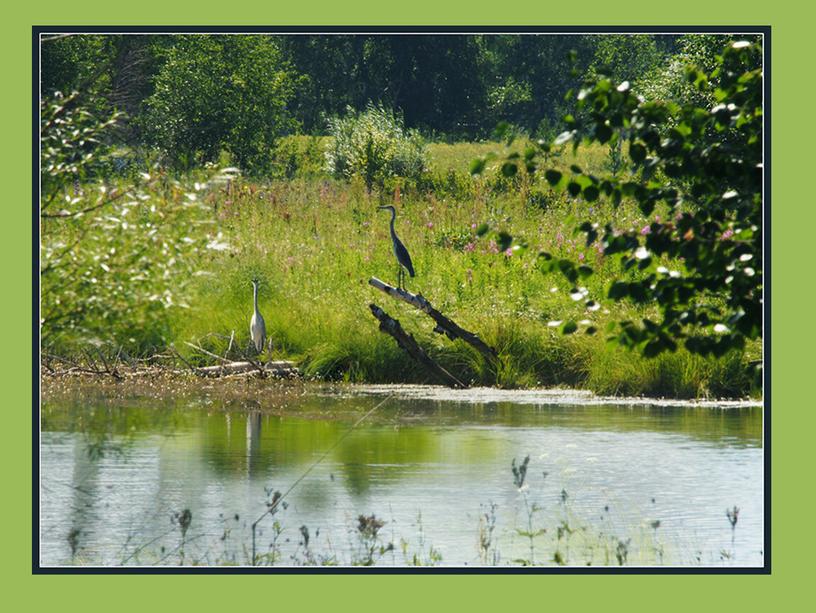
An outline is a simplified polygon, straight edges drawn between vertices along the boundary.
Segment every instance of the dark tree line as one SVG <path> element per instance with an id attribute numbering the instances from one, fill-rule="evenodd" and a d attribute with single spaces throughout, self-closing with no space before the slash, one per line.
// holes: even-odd
<path id="1" fill-rule="evenodd" d="M 277 47 L 279 68 L 290 73 L 297 87 L 288 108 L 305 133 L 325 131 L 327 118 L 343 113 L 347 105 L 359 109 L 373 101 L 402 111 L 408 127 L 467 137 L 482 135 L 502 119 L 534 131 L 542 120 L 555 121 L 564 104 L 564 93 L 579 84 L 585 70 L 612 61 L 615 78 L 639 79 L 677 50 L 677 36 L 487 35 L 251 35 L 242 52 L 248 57 L 256 46 Z M 177 50 L 186 51 L 193 62 L 206 52 L 228 54 L 224 48 L 204 50 L 188 42 L 192 38 L 217 38 L 213 36 L 168 35 L 76 35 L 49 40 L 42 45 L 42 91 L 46 95 L 54 91 L 89 90 L 136 121 L 155 88 L 155 82 Z M 242 61 L 233 55 L 231 62 Z"/>
<path id="2" fill-rule="evenodd" d="M 669 67 L 680 58 L 706 64 L 723 48 L 724 37 L 629 35 L 73 35 L 51 37 L 42 43 L 41 86 L 44 97 L 79 90 L 85 107 L 104 113 L 123 111 L 120 133 L 124 141 L 135 147 L 146 146 L 163 152 L 176 165 L 187 166 L 213 160 L 224 150 L 246 171 L 263 170 L 278 136 L 294 133 L 325 134 L 331 118 L 375 104 L 401 113 L 406 127 L 437 138 L 473 140 L 490 136 L 497 125 L 505 121 L 538 137 L 551 137 L 563 128 L 562 117 L 575 111 L 574 99 L 564 94 L 576 89 L 587 76 L 605 75 L 618 81 L 626 80 L 649 94 L 683 95 Z"/>

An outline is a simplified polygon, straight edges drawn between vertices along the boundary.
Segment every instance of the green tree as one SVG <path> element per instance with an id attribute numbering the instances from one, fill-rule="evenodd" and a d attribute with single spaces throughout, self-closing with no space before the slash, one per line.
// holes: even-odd
<path id="1" fill-rule="evenodd" d="M 532 133 L 541 127 L 546 131 L 558 123 L 569 107 L 564 98 L 564 93 L 580 84 L 580 77 L 575 66 L 586 66 L 593 56 L 593 48 L 589 37 L 578 35 L 538 35 L 520 36 L 502 35 L 485 37 L 485 44 L 492 68 L 490 98 L 493 102 L 505 93 L 514 94 L 509 100 L 512 104 L 501 114 L 491 116 L 493 120 L 503 120 L 524 127 Z"/>
<path id="2" fill-rule="evenodd" d="M 732 38 L 726 35 L 700 34 L 683 35 L 676 41 L 675 52 L 666 58 L 662 64 L 653 68 L 637 82 L 638 93 L 651 100 L 669 100 L 688 103 L 703 107 L 712 105 L 716 102 L 712 88 L 700 88 L 686 78 L 687 69 L 692 68 L 699 70 L 706 74 L 711 74 L 717 69 L 722 51 Z M 744 39 L 759 45 L 761 39 L 754 35 Z"/>
<path id="3" fill-rule="evenodd" d="M 636 84 L 643 77 L 660 66 L 665 57 L 660 50 L 654 36 L 650 35 L 622 35 L 613 35 L 591 36 L 589 42 L 594 48 L 594 56 L 588 67 L 588 77 L 606 76 L 616 82 L 629 81 Z"/>
<path id="4" fill-rule="evenodd" d="M 80 95 L 58 96 L 44 100 L 41 107 L 42 167 L 40 216 L 41 238 L 41 328 L 44 347 L 59 350 L 76 344 L 116 343 L 132 354 L 148 351 L 163 343 L 172 310 L 184 307 L 185 291 L 205 250 L 221 248 L 223 241 L 212 235 L 209 209 L 200 201 L 214 176 L 197 175 L 189 184 L 173 181 L 159 171 L 143 175 L 132 181 L 103 179 L 120 114 L 99 117 L 80 105 Z"/>
<path id="5" fill-rule="evenodd" d="M 142 124 L 149 142 L 161 150 L 173 164 L 183 166 L 216 161 L 223 149 L 229 153 L 236 164 L 248 173 L 261 173 L 268 169 L 277 137 L 294 131 L 296 124 L 287 108 L 294 94 L 297 77 L 283 60 L 274 37 L 263 35 L 240 36 L 181 36 L 166 53 L 166 59 L 155 79 L 154 92 L 146 101 L 146 111 L 142 118 Z"/>
<path id="6" fill-rule="evenodd" d="M 627 179 L 592 176 L 573 166 L 569 175 L 554 169 L 545 170 L 545 178 L 554 188 L 566 190 L 572 197 L 590 203 L 606 198 L 616 207 L 624 198 L 632 198 L 647 218 L 661 201 L 673 211 L 670 219 L 650 223 L 647 232 L 598 226 L 590 220 L 581 224 L 588 247 L 600 239 L 604 255 L 619 258 L 623 273 L 608 289 L 609 299 L 659 304 L 661 318 L 619 322 L 613 339 L 648 356 L 676 350 L 681 341 L 691 353 L 720 355 L 762 335 L 762 180 L 763 176 L 762 53 L 760 46 L 745 40 L 728 44 L 710 75 L 694 67 L 686 69 L 685 79 L 714 104 L 704 108 L 689 102 L 648 101 L 634 94 L 627 83 L 617 84 L 607 78 L 588 81 L 576 96 L 580 118 L 567 117 L 569 130 L 560 135 L 552 146 L 597 142 L 609 144 L 626 137 L 633 175 Z M 559 271 L 575 283 L 580 276 L 592 274 L 592 268 L 541 253 L 544 271 Z M 683 262 L 683 271 L 669 271 L 656 265 L 654 256 L 666 256 Z M 525 160 L 535 168 L 538 153 Z M 565 332 L 575 332 L 576 325 L 565 325 Z"/>

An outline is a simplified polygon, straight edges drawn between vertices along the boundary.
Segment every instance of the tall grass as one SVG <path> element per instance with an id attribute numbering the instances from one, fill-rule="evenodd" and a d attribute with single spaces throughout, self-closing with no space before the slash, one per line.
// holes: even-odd
<path id="1" fill-rule="evenodd" d="M 580 386 L 604 393 L 678 396 L 744 396 L 752 391 L 743 366 L 758 355 L 758 345 L 720 359 L 704 359 L 682 351 L 648 360 L 606 342 L 604 330 L 609 321 L 645 317 L 655 309 L 605 300 L 606 289 L 613 276 L 621 274 L 616 263 L 583 246 L 582 236 L 573 234 L 576 218 L 613 222 L 618 227 L 644 227 L 649 221 L 625 203 L 615 211 L 607 204 L 588 205 L 567 200 L 528 176 L 507 180 L 490 165 L 484 177 L 472 179 L 466 171 L 473 157 L 501 149 L 501 144 L 430 145 L 431 168 L 421 181 L 409 184 L 394 182 L 382 190 L 369 191 L 362 181 L 343 182 L 315 173 L 261 184 L 237 183 L 208 196 L 229 249 L 209 255 L 196 279 L 189 309 L 176 311 L 170 339 L 180 348 L 185 340 L 196 340 L 212 351 L 224 351 L 233 330 L 239 343 L 248 344 L 252 276 L 261 278 L 260 303 L 275 356 L 298 359 L 308 376 L 368 382 L 421 382 L 429 380 L 378 328 L 367 307 L 373 301 L 400 320 L 446 369 L 465 381 L 509 387 L 551 385 Z M 394 203 L 398 209 L 397 230 L 411 253 L 418 276 L 407 285 L 465 327 L 476 332 L 499 351 L 499 363 L 487 363 L 467 345 L 435 335 L 429 320 L 408 306 L 391 301 L 366 284 L 372 275 L 394 283 L 397 267 L 390 248 L 387 215 L 376 208 L 381 203 Z M 586 298 L 573 300 L 570 284 L 562 277 L 540 271 L 536 257 L 540 250 L 592 264 L 597 272 L 586 280 Z M 476 227 L 485 221 L 527 241 L 528 249 L 501 253 L 489 237 L 477 238 Z M 602 171 L 608 157 L 605 148 L 593 147 L 575 159 L 567 153 L 555 164 L 578 164 L 590 171 Z M 563 336 L 549 322 L 571 319 L 596 328 L 598 333 Z M 601 308 L 589 311 L 585 300 L 594 299 Z M 682 269 L 682 263 L 666 261 L 667 268 Z"/>

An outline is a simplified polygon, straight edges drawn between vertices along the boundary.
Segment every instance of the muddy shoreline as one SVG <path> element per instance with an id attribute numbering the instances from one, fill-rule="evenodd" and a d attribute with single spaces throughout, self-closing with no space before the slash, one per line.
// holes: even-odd
<path id="1" fill-rule="evenodd" d="M 637 407 L 650 406 L 661 407 L 729 409 L 764 406 L 761 399 L 685 399 L 617 396 L 602 396 L 587 390 L 563 388 L 533 389 L 507 389 L 479 387 L 458 390 L 435 385 L 397 384 L 360 384 L 308 381 L 301 379 L 260 378 L 255 376 L 226 377 L 214 379 L 197 377 L 189 373 L 167 372 L 155 372 L 148 376 L 133 376 L 120 379 L 87 375 L 51 375 L 44 373 L 41 379 L 41 399 L 45 402 L 56 398 L 86 394 L 90 397 L 117 399 L 136 397 L 162 399 L 219 401 L 233 407 L 243 405 L 252 410 L 279 410 L 289 398 L 306 395 L 351 398 L 369 396 L 373 398 L 395 397 L 395 398 L 482 405 L 486 404 L 507 403 L 542 406 L 596 406 L 613 405 Z"/>

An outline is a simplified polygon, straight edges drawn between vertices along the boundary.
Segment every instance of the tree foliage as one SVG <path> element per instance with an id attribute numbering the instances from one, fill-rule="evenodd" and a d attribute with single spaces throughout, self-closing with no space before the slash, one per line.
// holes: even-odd
<path id="1" fill-rule="evenodd" d="M 175 165 L 190 166 L 196 163 L 216 161 L 223 149 L 231 154 L 233 162 L 249 173 L 259 173 L 268 169 L 275 143 L 278 137 L 295 129 L 296 123 L 287 108 L 294 94 L 296 77 L 288 68 L 272 36 L 181 36 L 166 53 L 166 60 L 155 78 L 153 94 L 146 100 L 146 111 L 142 122 L 148 140 L 163 152 Z"/>
<path id="2" fill-rule="evenodd" d="M 60 95 L 43 102 L 41 109 L 42 158 L 41 231 L 41 329 L 44 346 L 91 342 L 120 344 L 131 354 L 162 345 L 170 310 L 185 307 L 185 292 L 194 275 L 197 263 L 206 250 L 221 248 L 217 235 L 213 237 L 208 215 L 200 198 L 218 177 L 212 172 L 191 185 L 170 179 L 163 173 L 143 174 L 136 180 L 111 183 L 100 178 L 110 155 L 110 133 L 115 130 L 119 115 L 97 116 L 79 104 L 77 94 L 67 97 Z"/>
<path id="3" fill-rule="evenodd" d="M 615 228 L 609 224 L 601 228 L 590 219 L 579 226 L 588 247 L 600 240 L 604 255 L 619 258 L 623 270 L 619 278 L 608 288 L 608 298 L 660 306 L 659 320 L 620 321 L 612 338 L 649 356 L 676 349 L 681 342 L 691 353 L 721 355 L 762 335 L 762 192 L 763 178 L 762 51 L 758 44 L 739 40 L 728 45 L 709 74 L 694 66 L 687 66 L 684 78 L 705 98 L 716 101 L 709 108 L 689 102 L 649 101 L 635 94 L 628 82 L 616 83 L 605 77 L 588 80 L 576 95 L 579 117 L 567 117 L 568 130 L 525 161 L 535 171 L 543 155 L 552 148 L 571 143 L 576 149 L 582 143 L 627 141 L 632 173 L 628 179 L 592 176 L 574 165 L 568 174 L 551 168 L 543 174 L 552 187 L 565 190 L 570 196 L 588 203 L 606 199 L 615 207 L 625 198 L 634 199 L 644 216 L 650 217 L 659 203 L 666 203 L 672 214 L 668 220 L 655 220 L 641 231 Z M 564 274 L 573 283 L 593 269 L 541 253 L 542 269 Z M 661 255 L 683 263 L 683 270 L 668 270 L 655 262 Z"/>
<path id="4" fill-rule="evenodd" d="M 283 113 L 309 133 L 324 133 L 327 119 L 342 114 L 348 106 L 361 110 L 370 103 L 401 111 L 406 126 L 454 138 L 488 137 L 498 120 L 510 122 L 532 133 L 540 128 L 551 130 L 572 107 L 563 99 L 564 91 L 579 85 L 583 70 L 609 66 L 626 72 L 624 78 L 634 81 L 657 69 L 675 45 L 675 36 L 504 35 L 355 35 L 144 35 L 74 35 L 51 38 L 42 44 L 42 93 L 77 90 L 93 95 L 94 104 L 126 112 L 120 123 L 132 144 L 149 144 L 162 148 L 176 164 L 187 158 L 211 159 L 219 148 L 230 151 L 249 137 L 243 156 L 264 165 L 268 143 L 293 127 Z M 260 124 L 268 119 L 275 126 L 266 132 Z"/>

